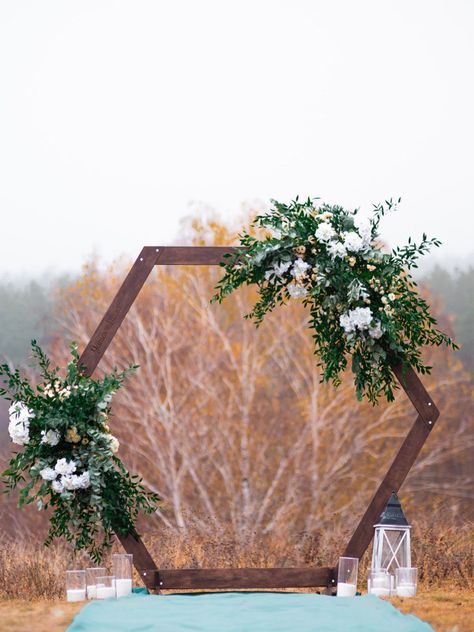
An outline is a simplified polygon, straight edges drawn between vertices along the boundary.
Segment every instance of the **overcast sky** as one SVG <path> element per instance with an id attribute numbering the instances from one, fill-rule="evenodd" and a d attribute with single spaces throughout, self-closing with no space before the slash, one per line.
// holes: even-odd
<path id="1" fill-rule="evenodd" d="M 201 202 L 218 210 L 224 218 L 236 221 L 243 202 L 319 195 L 326 201 L 365 209 L 389 196 L 402 196 L 402 210 L 383 224 L 383 235 L 392 245 L 426 231 L 445 242 L 437 258 L 473 260 L 474 42 L 474 2 L 470 0 L 361 0 L 211 1 L 0 0 L 0 201 L 1 225 L 0 274 L 14 276 L 74 270 L 94 251 L 106 262 L 124 253 L 134 256 L 142 246 L 180 242 L 179 219 L 189 213 L 191 202 Z"/>

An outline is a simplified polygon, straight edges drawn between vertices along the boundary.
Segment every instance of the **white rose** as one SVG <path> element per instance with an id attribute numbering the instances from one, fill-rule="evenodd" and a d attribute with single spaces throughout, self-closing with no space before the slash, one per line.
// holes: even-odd
<path id="1" fill-rule="evenodd" d="M 39 472 L 41 477 L 45 480 L 48 481 L 52 481 L 56 479 L 58 475 L 58 474 L 54 469 L 50 467 L 46 467 Z"/>
<path id="2" fill-rule="evenodd" d="M 14 402 L 9 408 L 9 420 L 10 418 L 8 429 L 10 436 L 13 442 L 19 445 L 26 445 L 29 441 L 29 428 L 30 422 L 28 421 L 36 415 L 22 402 Z"/>
<path id="3" fill-rule="evenodd" d="M 55 492 L 60 493 L 61 493 L 65 490 L 64 489 L 62 482 L 59 480 L 53 480 L 52 483 L 52 488 Z"/>
<path id="4" fill-rule="evenodd" d="M 68 475 L 64 476 L 61 477 L 61 482 L 65 490 L 72 491 L 78 488 L 78 481 L 79 477 L 73 474 L 72 475 Z"/>
<path id="5" fill-rule="evenodd" d="M 287 286 L 287 289 L 289 293 L 292 298 L 301 298 L 307 295 L 307 290 L 305 287 L 292 283 Z"/>
<path id="6" fill-rule="evenodd" d="M 340 324 L 344 329 L 347 334 L 353 332 L 357 329 L 362 330 L 368 329 L 372 321 L 372 310 L 368 307 L 364 308 L 358 307 L 340 316 Z"/>
<path id="7" fill-rule="evenodd" d="M 363 217 L 357 216 L 354 221 L 354 224 L 358 231 L 363 241 L 365 246 L 369 245 L 372 239 L 372 227 L 369 220 Z"/>
<path id="8" fill-rule="evenodd" d="M 28 419 L 35 417 L 35 413 L 31 410 L 22 402 L 17 401 L 12 404 L 9 408 L 9 415 L 10 421 L 18 421 L 25 422 L 30 420 Z"/>
<path id="9" fill-rule="evenodd" d="M 109 442 L 112 453 L 116 453 L 118 451 L 120 444 L 118 439 L 114 436 L 110 434 L 106 435 L 106 436 Z"/>
<path id="10" fill-rule="evenodd" d="M 29 422 L 27 421 L 23 422 L 19 421 L 10 421 L 8 427 L 8 431 L 10 436 L 13 443 L 20 445 L 25 445 L 29 443 Z"/>
<path id="11" fill-rule="evenodd" d="M 68 461 L 64 458 L 57 460 L 54 470 L 59 474 L 64 475 L 69 475 L 76 471 L 76 465 L 74 461 Z"/>
<path id="12" fill-rule="evenodd" d="M 79 479 L 79 487 L 84 489 L 89 487 L 90 485 L 90 476 L 89 471 L 85 471 L 83 474 L 78 477 Z"/>
<path id="13" fill-rule="evenodd" d="M 60 437 L 59 433 L 53 430 L 50 430 L 46 431 L 42 430 L 41 433 L 42 436 L 41 443 L 47 444 L 53 446 L 57 445 L 59 443 Z"/>
<path id="14" fill-rule="evenodd" d="M 294 263 L 291 271 L 291 275 L 296 278 L 301 278 L 305 276 L 307 271 L 309 267 L 311 266 L 300 258 L 298 258 Z"/>
<path id="15" fill-rule="evenodd" d="M 382 330 L 380 321 L 376 321 L 375 323 L 372 323 L 372 325 L 369 329 L 369 335 L 374 339 L 379 339 L 383 334 L 383 330 Z"/>
<path id="16" fill-rule="evenodd" d="M 330 224 L 326 222 L 322 222 L 318 227 L 315 233 L 316 238 L 322 241 L 326 242 L 333 238 L 336 234 L 335 230 Z"/>
<path id="17" fill-rule="evenodd" d="M 335 242 L 331 242 L 328 246 L 328 249 L 330 254 L 333 258 L 338 257 L 342 257 L 346 256 L 347 252 L 344 244 L 334 241 Z"/>
<path id="18" fill-rule="evenodd" d="M 364 243 L 361 237 L 354 231 L 349 231 L 351 232 L 344 233 L 343 238 L 344 236 L 344 245 L 348 251 L 354 252 L 358 252 L 364 248 Z"/>

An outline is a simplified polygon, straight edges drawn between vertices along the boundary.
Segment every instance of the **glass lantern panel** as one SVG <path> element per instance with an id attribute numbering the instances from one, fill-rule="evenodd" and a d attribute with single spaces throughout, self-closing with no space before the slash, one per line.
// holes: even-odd
<path id="1" fill-rule="evenodd" d="M 407 567 L 411 565 L 409 543 L 409 534 L 407 530 L 384 530 L 380 535 L 383 537 L 380 567 L 394 571 L 397 567 Z"/>

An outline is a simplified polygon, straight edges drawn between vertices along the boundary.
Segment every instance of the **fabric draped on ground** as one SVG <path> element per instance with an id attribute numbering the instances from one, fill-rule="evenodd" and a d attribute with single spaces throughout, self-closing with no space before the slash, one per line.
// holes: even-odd
<path id="1" fill-rule="evenodd" d="M 434 632 L 431 626 L 412 615 L 404 615 L 388 602 L 371 595 L 352 598 L 340 598 L 304 593 L 217 593 L 156 596 L 139 593 L 115 600 L 93 601 L 84 606 L 66 632 L 252 632 Z"/>

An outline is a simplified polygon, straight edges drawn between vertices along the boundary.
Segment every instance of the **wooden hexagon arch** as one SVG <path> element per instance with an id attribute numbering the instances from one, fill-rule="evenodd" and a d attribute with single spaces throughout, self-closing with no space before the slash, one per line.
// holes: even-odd
<path id="1" fill-rule="evenodd" d="M 134 565 L 149 590 L 158 592 L 162 589 L 229 589 L 327 587 L 336 586 L 336 566 L 317 568 L 297 568 L 199 569 L 159 570 L 141 538 L 130 535 L 125 537 L 118 536 L 125 550 L 133 555 Z M 416 419 L 342 554 L 349 557 L 361 558 L 369 545 L 373 535 L 373 528 L 392 491 L 398 492 L 439 416 L 439 412 L 414 370 L 410 367 L 393 366 L 394 373 L 414 406 L 418 414 Z M 159 265 L 220 265 L 225 254 L 234 253 L 236 249 L 228 247 L 144 247 L 133 265 L 82 354 L 79 363 L 84 373 L 91 375 L 105 352 L 154 266 Z"/>

